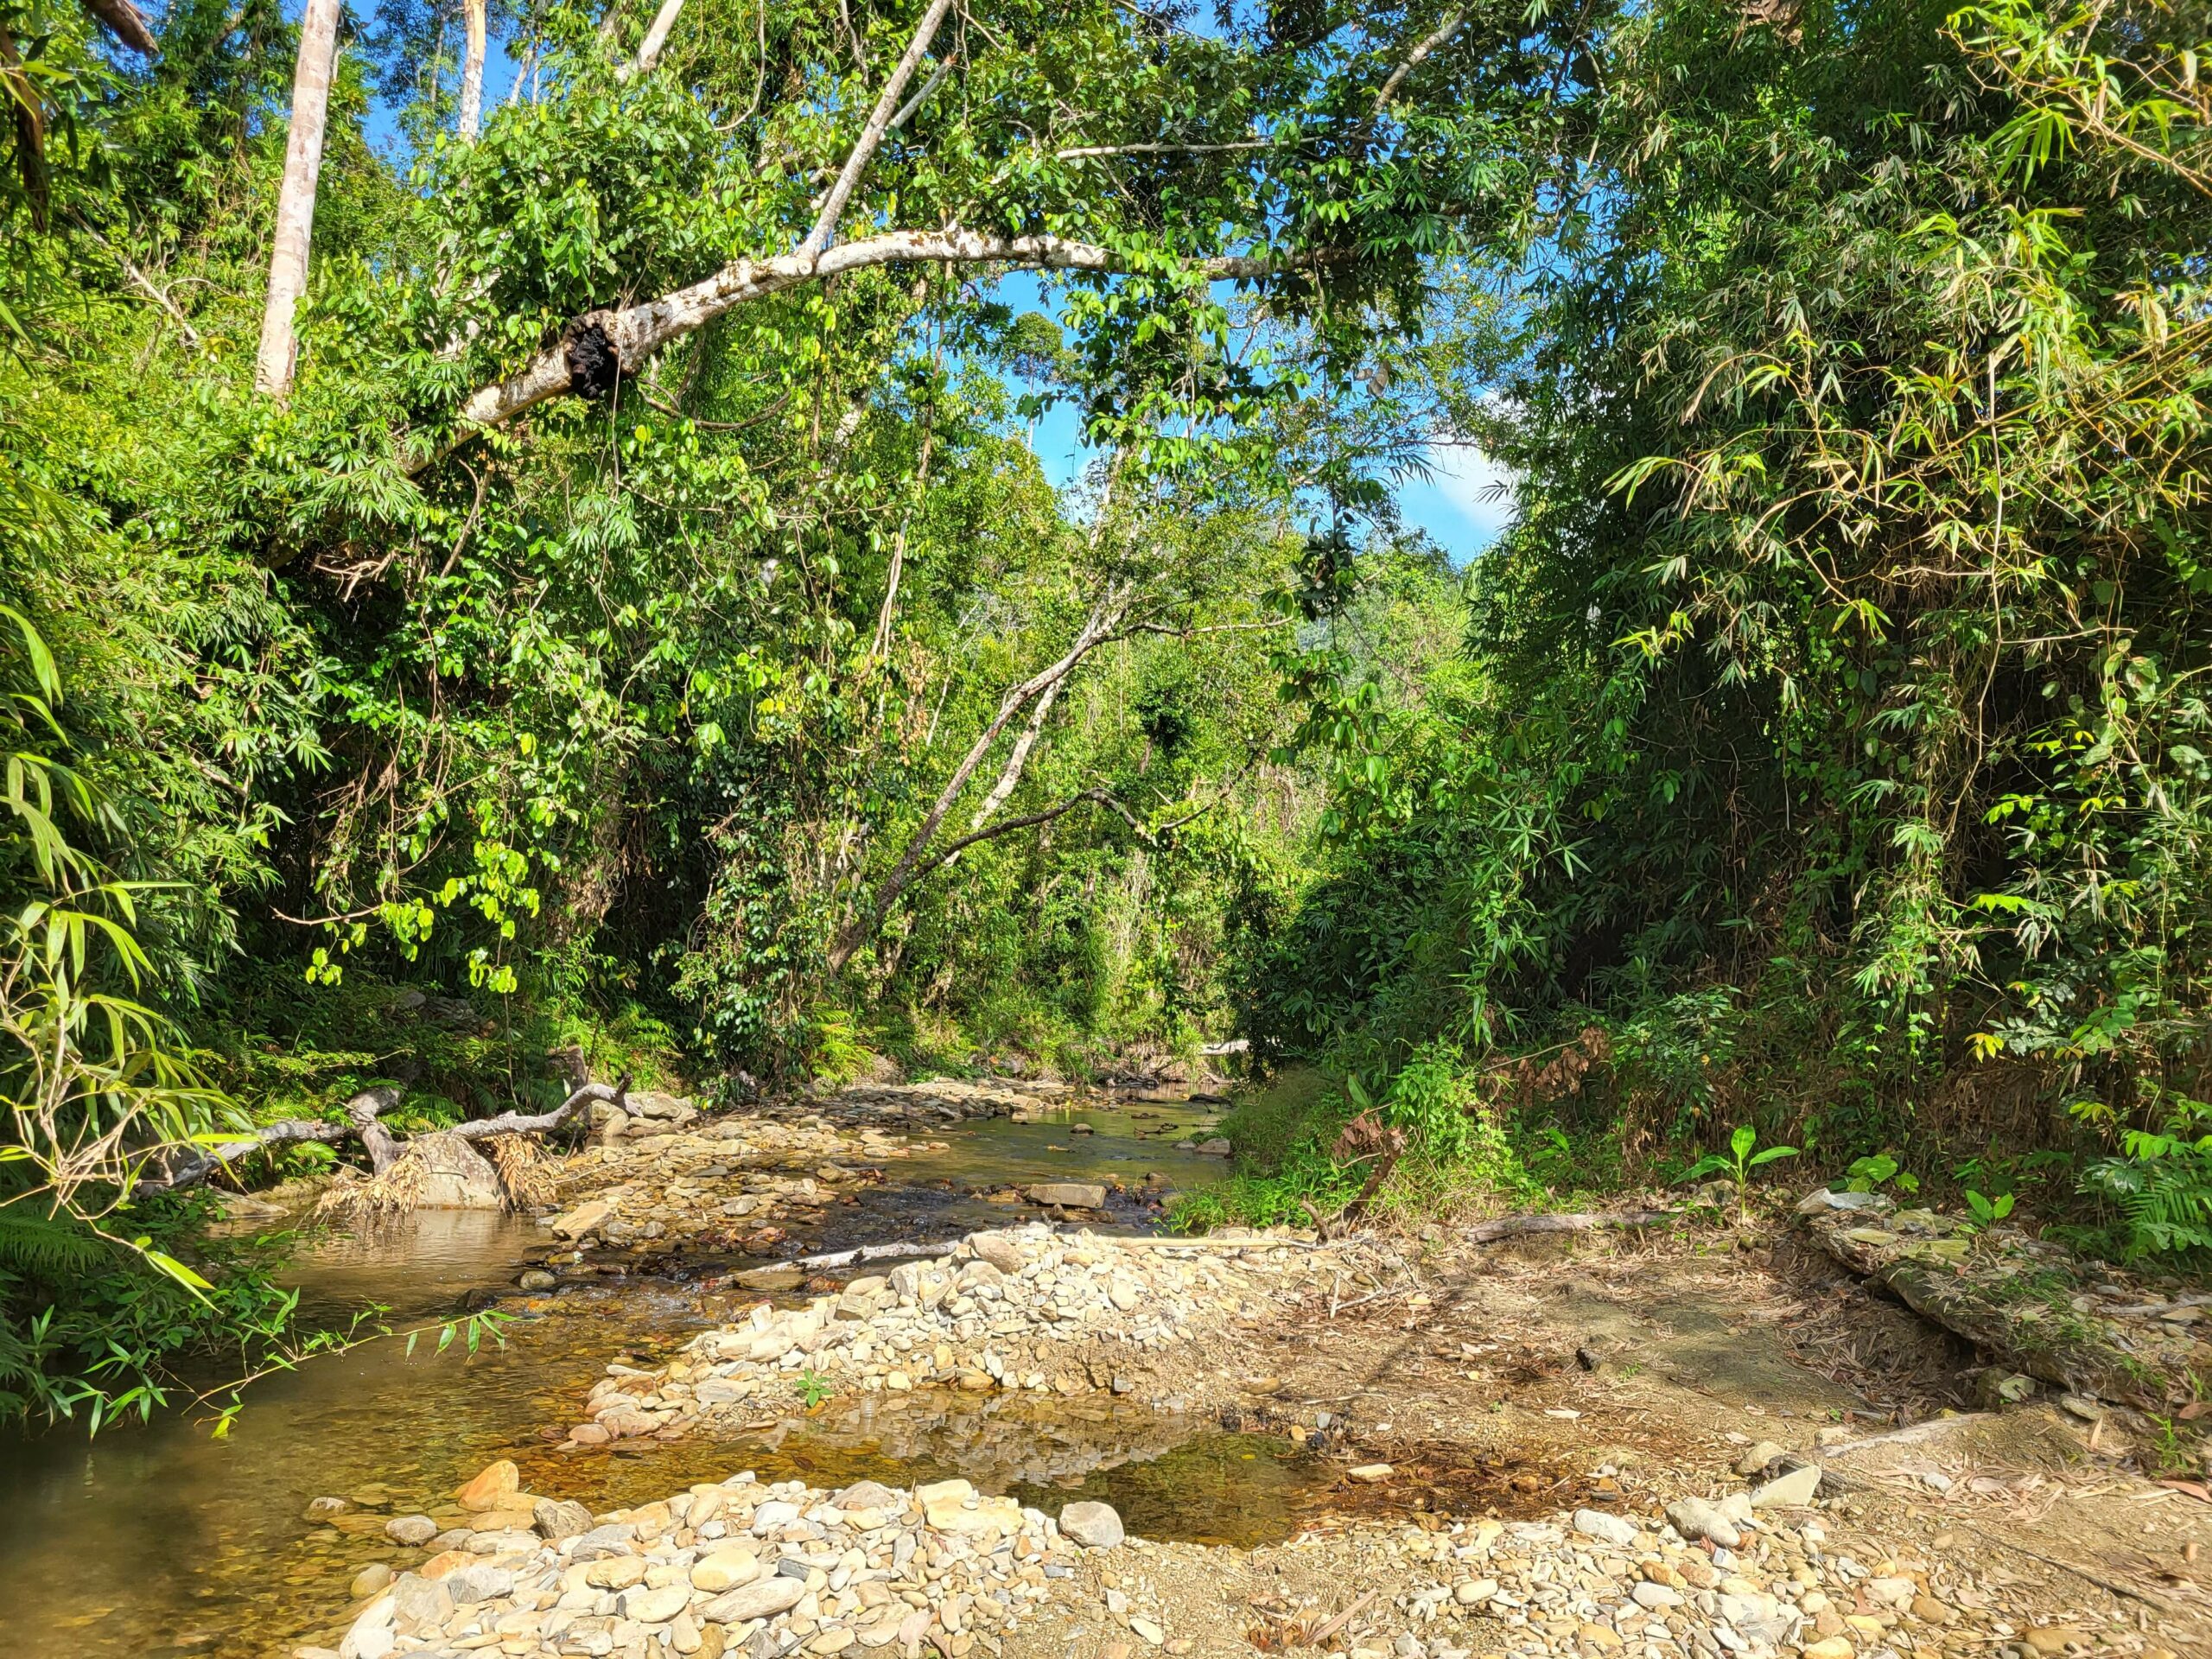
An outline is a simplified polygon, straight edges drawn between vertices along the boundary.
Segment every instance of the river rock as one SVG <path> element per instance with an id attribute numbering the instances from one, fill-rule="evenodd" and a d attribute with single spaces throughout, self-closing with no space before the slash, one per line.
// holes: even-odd
<path id="1" fill-rule="evenodd" d="M 543 1292 L 556 1289 L 559 1281 L 554 1274 L 541 1268 L 531 1268 L 519 1274 L 517 1282 L 518 1288 L 527 1292 Z"/>
<path id="2" fill-rule="evenodd" d="M 619 1603 L 622 1616 L 645 1624 L 668 1623 L 688 1606 L 691 1592 L 689 1584 L 677 1582 L 654 1588 L 636 1587 L 622 1593 Z"/>
<path id="3" fill-rule="evenodd" d="M 1602 1511 L 1586 1509 L 1577 1511 L 1573 1516 L 1574 1529 L 1586 1535 L 1623 1548 L 1633 1546 L 1639 1531 L 1638 1526 L 1625 1518 Z"/>
<path id="4" fill-rule="evenodd" d="M 508 1596 L 513 1589 L 514 1573 L 511 1569 L 485 1562 L 475 1562 L 451 1573 L 442 1582 L 456 1605 L 465 1605 Z"/>
<path id="5" fill-rule="evenodd" d="M 357 1600 L 378 1594 L 391 1585 L 395 1575 L 389 1565 L 382 1562 L 372 1562 L 361 1569 L 354 1577 L 349 1587 L 349 1594 Z"/>
<path id="6" fill-rule="evenodd" d="M 441 1529 L 436 1522 L 427 1516 L 416 1514 L 393 1518 L 385 1523 L 384 1530 L 387 1537 L 398 1543 L 409 1546 L 426 1545 L 437 1535 Z"/>
<path id="7" fill-rule="evenodd" d="M 764 1576 L 764 1568 L 753 1550 L 740 1546 L 728 1546 L 715 1549 L 691 1566 L 689 1580 L 694 1587 L 714 1595 L 752 1583 Z"/>
<path id="8" fill-rule="evenodd" d="M 1063 1182 L 1038 1184 L 1027 1188 L 1025 1195 L 1030 1202 L 1050 1207 L 1096 1210 L 1104 1208 L 1106 1198 L 1105 1187 L 1097 1184 Z"/>
<path id="9" fill-rule="evenodd" d="M 359 1614 L 339 1646 L 340 1659 L 385 1659 L 397 1646 L 393 1596 L 388 1593 L 378 1597 Z"/>
<path id="10" fill-rule="evenodd" d="M 700 1613 L 709 1622 L 722 1624 L 739 1624 L 753 1619 L 766 1619 L 791 1610 L 808 1592 L 804 1580 L 778 1574 L 728 1591 L 707 1603 Z"/>
<path id="11" fill-rule="evenodd" d="M 568 1240 L 582 1239 L 599 1227 L 613 1211 L 613 1204 L 607 1199 L 592 1199 L 556 1217 L 547 1225 L 559 1237 Z"/>
<path id="12" fill-rule="evenodd" d="M 537 1531 L 545 1538 L 553 1541 L 585 1535 L 591 1529 L 594 1517 L 587 1506 L 576 1501 L 539 1498 L 532 1508 L 533 1522 Z"/>
<path id="13" fill-rule="evenodd" d="M 607 1522 L 597 1526 L 578 1537 L 568 1553 L 570 1561 L 583 1562 L 628 1554 L 636 1534 L 635 1527 L 629 1522 Z"/>
<path id="14" fill-rule="evenodd" d="M 1022 1267 L 1021 1254 L 1014 1241 L 1003 1233 L 993 1231 L 970 1235 L 964 1243 L 975 1259 L 987 1263 L 1003 1274 L 1019 1274 Z"/>
<path id="15" fill-rule="evenodd" d="M 1813 1502 L 1823 1476 L 1820 1465 L 1808 1463 L 1788 1471 L 1751 1491 L 1749 1501 L 1754 1510 L 1805 1507 Z"/>
<path id="16" fill-rule="evenodd" d="M 514 1462 L 502 1459 L 486 1466 L 454 1492 L 455 1500 L 463 1510 L 479 1513 L 514 1507 L 508 1501 L 519 1491 L 519 1472 Z"/>
<path id="17" fill-rule="evenodd" d="M 1694 1541 L 1707 1540 L 1732 1550 L 1742 1540 L 1738 1528 L 1717 1505 L 1699 1497 L 1686 1497 L 1668 1504 L 1665 1512 L 1668 1520 L 1684 1538 Z"/>
<path id="18" fill-rule="evenodd" d="M 324 1496 L 311 1499 L 303 1510 L 302 1519 L 314 1523 L 326 1522 L 348 1512 L 353 1507 L 346 1498 L 332 1496 Z"/>
<path id="19" fill-rule="evenodd" d="M 446 1583 L 410 1573 L 400 1576 L 392 1589 L 395 1614 L 400 1630 L 410 1632 L 442 1624 L 454 1611 L 454 1603 Z"/>
<path id="20" fill-rule="evenodd" d="M 1065 1506 L 1058 1521 L 1062 1533 L 1088 1549 L 1110 1549 L 1122 1543 L 1125 1534 L 1122 1521 L 1115 1509 L 1103 1502 L 1083 1501 Z"/>
<path id="21" fill-rule="evenodd" d="M 1227 1158 L 1232 1154 L 1234 1146 L 1227 1137 L 1214 1137 L 1197 1143 L 1193 1150 L 1201 1155 Z"/>

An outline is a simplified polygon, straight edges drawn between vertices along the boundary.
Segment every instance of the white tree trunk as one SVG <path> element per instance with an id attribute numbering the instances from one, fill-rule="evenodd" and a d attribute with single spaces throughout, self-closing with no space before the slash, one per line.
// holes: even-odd
<path id="1" fill-rule="evenodd" d="M 630 64 L 620 67 L 617 71 L 619 78 L 627 79 L 649 72 L 656 67 L 669 35 L 683 9 L 685 0 L 663 0 L 640 45 L 635 60 Z"/>
<path id="2" fill-rule="evenodd" d="M 484 73 L 487 46 L 487 0 L 465 0 L 466 49 L 460 96 L 458 130 L 462 142 L 474 142 L 480 129 Z"/>
<path id="3" fill-rule="evenodd" d="M 289 396 L 296 359 L 295 314 L 306 287 L 312 231 L 342 0 L 307 0 L 298 53 L 285 166 L 277 208 L 274 241 L 257 365 L 256 385 L 262 393 L 280 399 Z"/>

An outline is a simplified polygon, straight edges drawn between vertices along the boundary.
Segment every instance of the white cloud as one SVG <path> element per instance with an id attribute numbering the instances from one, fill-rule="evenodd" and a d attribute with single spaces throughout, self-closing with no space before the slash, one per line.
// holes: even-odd
<path id="1" fill-rule="evenodd" d="M 1466 518 L 1485 542 L 1495 537 L 1510 520 L 1514 508 L 1512 491 L 1518 479 L 1512 471 L 1470 445 L 1440 446 L 1430 450 L 1433 484 L 1444 499 Z"/>

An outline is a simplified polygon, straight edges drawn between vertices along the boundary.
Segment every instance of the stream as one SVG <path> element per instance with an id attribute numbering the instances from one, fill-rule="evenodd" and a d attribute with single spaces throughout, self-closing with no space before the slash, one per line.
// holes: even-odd
<path id="1" fill-rule="evenodd" d="M 86 1437 L 71 1427 L 7 1442 L 0 1464 L 0 1549 L 11 1592 L 0 1599 L 0 1651 L 23 1659 L 282 1655 L 342 1619 L 359 1568 L 404 1556 L 381 1532 L 385 1518 L 431 1508 L 491 1459 L 513 1458 L 531 1490 L 607 1510 L 747 1470 L 826 1487 L 871 1478 L 895 1486 L 957 1475 L 1052 1511 L 1078 1495 L 1111 1502 L 1140 1536 L 1251 1545 L 1288 1535 L 1332 1481 L 1332 1471 L 1274 1436 L 1248 1435 L 1130 1400 L 925 1392 L 833 1399 L 817 1413 L 780 1419 L 736 1440 L 626 1442 L 611 1454 L 578 1457 L 550 1443 L 613 1356 L 661 1357 L 738 1304 L 660 1280 L 637 1278 L 524 1301 L 503 1344 L 468 1352 L 384 1338 L 257 1382 L 226 1439 L 181 1412 Z M 1025 1218 L 977 1192 L 1039 1180 L 1116 1180 L 1171 1189 L 1211 1179 L 1222 1166 L 1173 1144 L 1211 1130 L 1211 1119 L 1197 1103 L 1090 1103 L 1020 1121 L 989 1117 L 929 1128 L 947 1149 L 903 1160 L 844 1217 L 825 1247 L 943 1236 Z M 548 1237 L 531 1220 L 480 1211 L 426 1211 L 376 1238 L 328 1237 L 302 1245 L 290 1271 L 310 1321 L 339 1322 L 365 1304 L 382 1305 L 394 1326 L 422 1325 L 505 1294 Z M 357 1509 L 328 1524 L 302 1518 L 311 1499 L 345 1496 Z"/>

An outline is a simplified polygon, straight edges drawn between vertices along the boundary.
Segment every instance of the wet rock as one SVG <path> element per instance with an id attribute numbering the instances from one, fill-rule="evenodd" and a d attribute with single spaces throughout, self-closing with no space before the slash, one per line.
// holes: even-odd
<path id="1" fill-rule="evenodd" d="M 378 1595 L 391 1586 L 394 1579 L 392 1569 L 385 1562 L 372 1562 L 361 1569 L 353 1578 L 349 1587 L 349 1594 L 355 1599 Z"/>
<path id="2" fill-rule="evenodd" d="M 533 1523 L 537 1532 L 550 1541 L 582 1535 L 591 1531 L 594 1517 L 587 1506 L 576 1501 L 541 1498 L 532 1507 Z"/>
<path id="3" fill-rule="evenodd" d="M 1232 1143 L 1226 1137 L 1214 1137 L 1197 1143 L 1194 1150 L 1201 1155 L 1225 1158 L 1231 1156 L 1233 1150 Z"/>
<path id="4" fill-rule="evenodd" d="M 544 1270 L 533 1268 L 523 1272 L 517 1280 L 518 1287 L 524 1291 L 534 1292 L 549 1291 L 556 1288 L 559 1281 L 554 1274 Z"/>
<path id="5" fill-rule="evenodd" d="M 312 1498 L 302 1511 L 302 1520 L 315 1523 L 326 1522 L 350 1511 L 353 1506 L 346 1498 L 332 1496 Z"/>
<path id="6" fill-rule="evenodd" d="M 1125 1535 L 1122 1521 L 1112 1506 L 1101 1502 L 1085 1501 L 1067 1504 L 1061 1512 L 1058 1523 L 1063 1534 L 1084 1548 L 1091 1549 L 1111 1549 L 1122 1544 Z"/>
<path id="7" fill-rule="evenodd" d="M 502 1459 L 488 1465 L 455 1491 L 454 1499 L 463 1510 L 480 1513 L 512 1506 L 505 1501 L 512 1498 L 519 1490 L 519 1472 L 515 1463 Z"/>
<path id="8" fill-rule="evenodd" d="M 1103 1185 L 1063 1182 L 1038 1184 L 1027 1188 L 1025 1195 L 1030 1202 L 1049 1207 L 1094 1210 L 1103 1209 L 1107 1195 Z"/>
<path id="9" fill-rule="evenodd" d="M 385 1535 L 396 1542 L 410 1546 L 426 1545 L 441 1531 L 437 1523 L 429 1516 L 418 1514 L 397 1517 L 387 1522 L 384 1529 Z"/>

